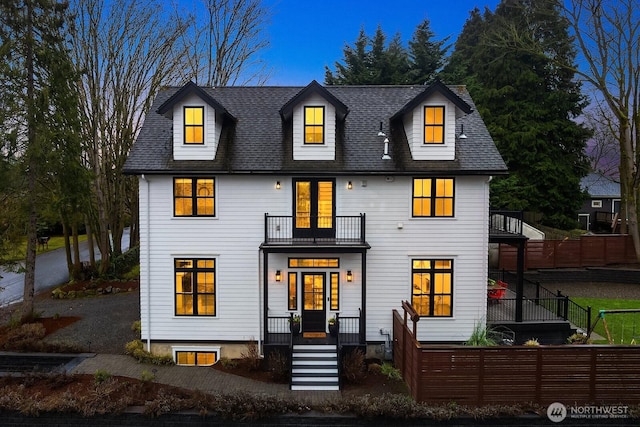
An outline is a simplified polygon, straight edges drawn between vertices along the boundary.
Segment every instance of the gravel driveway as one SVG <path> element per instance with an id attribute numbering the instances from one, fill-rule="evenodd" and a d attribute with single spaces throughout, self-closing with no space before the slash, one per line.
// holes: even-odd
<path id="1" fill-rule="evenodd" d="M 52 299 L 47 292 L 36 296 L 35 305 L 35 310 L 41 317 L 70 316 L 77 316 L 82 319 L 46 337 L 45 341 L 71 344 L 82 348 L 89 352 L 115 354 L 124 354 L 124 347 L 127 342 L 139 338 L 138 334 L 131 329 L 133 322 L 140 319 L 139 296 L 139 290 L 128 292 L 92 297 L 69 299 Z M 15 309 L 19 309 L 18 304 L 4 309 L 0 313 L 0 324 L 4 324 Z"/>

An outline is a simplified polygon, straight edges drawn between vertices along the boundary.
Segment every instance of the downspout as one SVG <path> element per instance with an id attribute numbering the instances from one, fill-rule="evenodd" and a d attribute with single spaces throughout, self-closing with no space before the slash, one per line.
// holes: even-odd
<path id="1" fill-rule="evenodd" d="M 147 351 L 151 352 L 151 301 L 150 294 L 151 296 L 150 287 L 150 188 L 149 190 L 150 185 L 143 173 L 140 178 L 146 183 L 146 210 L 145 214 L 146 218 L 146 224 L 145 228 L 146 236 L 146 243 L 147 247 L 145 253 L 145 260 L 146 264 L 145 269 L 145 273 L 146 277 L 145 284 L 147 295 Z"/>
<path id="2" fill-rule="evenodd" d="M 260 278 L 261 274 L 260 267 L 261 263 L 260 259 L 262 250 L 260 248 L 258 251 L 258 278 L 257 282 L 258 286 L 258 314 L 259 312 L 258 321 L 259 324 L 258 327 L 259 332 L 258 337 L 258 348 L 264 357 L 264 351 L 262 347 L 262 329 L 263 325 L 262 324 L 261 289 L 261 280 Z"/>

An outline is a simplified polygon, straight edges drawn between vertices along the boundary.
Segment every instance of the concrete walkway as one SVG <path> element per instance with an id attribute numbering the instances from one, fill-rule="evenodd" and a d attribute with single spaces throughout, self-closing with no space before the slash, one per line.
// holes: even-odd
<path id="1" fill-rule="evenodd" d="M 147 371 L 155 376 L 155 382 L 192 390 L 199 390 L 206 393 L 217 394 L 249 393 L 260 395 L 276 396 L 285 399 L 295 399 L 303 403 L 315 406 L 327 402 L 340 400 L 342 394 L 338 391 L 290 391 L 288 384 L 280 384 L 257 381 L 219 371 L 209 367 L 161 366 L 139 363 L 130 356 L 107 354 L 93 354 L 81 361 L 72 371 L 73 373 L 94 375 L 97 370 L 103 370 L 113 375 L 141 379 L 143 371 Z"/>

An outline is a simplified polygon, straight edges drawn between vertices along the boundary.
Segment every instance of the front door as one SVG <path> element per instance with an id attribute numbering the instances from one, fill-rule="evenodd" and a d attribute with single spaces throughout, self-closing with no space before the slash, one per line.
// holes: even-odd
<path id="1" fill-rule="evenodd" d="M 325 274 L 309 273 L 302 273 L 303 291 L 302 324 L 302 328 L 303 332 L 325 332 L 325 323 L 326 319 L 325 306 Z"/>
<path id="2" fill-rule="evenodd" d="M 331 238 L 335 237 L 335 216 L 334 209 L 335 205 L 334 194 L 335 181 L 328 179 L 294 179 L 294 209 L 295 213 L 294 224 L 294 238 Z"/>

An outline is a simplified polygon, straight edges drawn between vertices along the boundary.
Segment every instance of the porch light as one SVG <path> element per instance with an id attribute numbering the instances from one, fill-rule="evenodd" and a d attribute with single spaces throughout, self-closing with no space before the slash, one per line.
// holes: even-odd
<path id="1" fill-rule="evenodd" d="M 464 132 L 464 124 L 461 124 L 461 132 L 458 138 L 461 139 L 467 139 L 467 137 L 465 133 Z"/>
<path id="2" fill-rule="evenodd" d="M 282 280 L 282 275 L 281 270 L 277 270 L 275 276 L 275 281 L 277 282 L 281 282 Z"/>
<path id="3" fill-rule="evenodd" d="M 351 270 L 348 270 L 347 273 L 346 278 L 347 282 L 352 282 L 353 280 L 353 274 Z"/>
<path id="4" fill-rule="evenodd" d="M 354 187 L 353 186 L 352 181 L 348 181 L 347 185 L 347 189 L 350 190 Z"/>
<path id="5" fill-rule="evenodd" d="M 277 190 L 281 189 L 281 185 L 280 181 L 277 181 L 275 185 L 275 187 Z"/>

